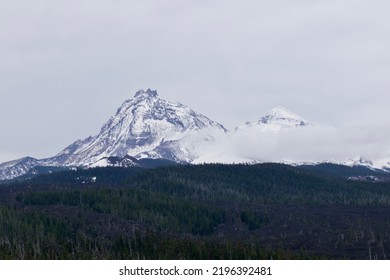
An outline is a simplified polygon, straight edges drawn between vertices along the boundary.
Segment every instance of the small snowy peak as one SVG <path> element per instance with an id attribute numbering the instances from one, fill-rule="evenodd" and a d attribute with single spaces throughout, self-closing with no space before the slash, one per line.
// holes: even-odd
<path id="1" fill-rule="evenodd" d="M 365 166 L 369 167 L 373 166 L 373 161 L 367 159 L 359 156 L 360 157 L 356 157 L 349 159 L 345 160 L 342 164 L 348 166 Z"/>
<path id="2" fill-rule="evenodd" d="M 20 159 L 12 161 L 7 162 L 0 164 L 0 181 L 3 180 L 10 180 L 20 176 L 21 175 L 25 174 L 32 168 L 38 165 L 44 165 L 42 162 L 34 158 L 30 157 L 25 157 Z"/>
<path id="3" fill-rule="evenodd" d="M 258 124 L 272 124 L 279 125 L 283 127 L 302 127 L 310 125 L 310 123 L 306 120 L 300 116 L 296 114 L 281 106 L 277 106 L 279 107 L 274 108 L 267 113 L 267 114 L 260 118 Z"/>
<path id="4" fill-rule="evenodd" d="M 24 157 L 22 158 L 10 161 L 5 162 L 0 164 L 0 168 L 5 168 L 14 166 L 18 164 L 33 162 L 37 162 L 38 160 L 34 158 L 30 157 Z"/>
<path id="5" fill-rule="evenodd" d="M 243 125 L 236 127 L 235 131 L 238 132 L 251 128 L 258 129 L 263 132 L 268 132 L 275 133 L 284 130 L 300 128 L 306 127 L 311 125 L 309 121 L 281 106 L 279 106 L 274 108 L 269 111 L 256 122 L 250 122 L 248 121 Z"/>
<path id="6" fill-rule="evenodd" d="M 343 165 L 352 166 L 365 166 L 369 168 L 384 170 L 388 171 L 389 169 L 390 171 L 390 157 L 386 158 L 382 158 L 371 160 L 361 157 L 356 157 L 342 162 Z"/>

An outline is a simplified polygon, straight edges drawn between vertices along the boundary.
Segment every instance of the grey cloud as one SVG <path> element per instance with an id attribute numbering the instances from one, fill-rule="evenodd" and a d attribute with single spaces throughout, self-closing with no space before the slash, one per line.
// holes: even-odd
<path id="1" fill-rule="evenodd" d="M 11 159 L 8 155 L 24 153 L 38 157 L 50 156 L 78 138 L 97 133 L 101 125 L 112 115 L 123 100 L 129 98 L 140 88 L 155 88 L 163 98 L 185 104 L 222 123 L 231 129 L 247 120 L 255 120 L 264 112 L 277 105 L 283 105 L 311 120 L 338 126 L 350 123 L 386 123 L 387 113 L 390 66 L 390 20 L 387 13 L 390 3 L 378 0 L 279 1 L 172 1 L 127 1 L 89 0 L 80 1 L 16 0 L 2 3 L 0 10 L 0 92 L 1 146 L 0 161 Z"/>
<path id="2" fill-rule="evenodd" d="M 281 131 L 277 133 L 267 132 L 262 131 L 255 127 L 244 130 L 226 137 L 219 137 L 215 145 L 207 151 L 208 156 L 201 158 L 200 162 L 214 162 L 225 161 L 230 162 L 235 161 L 239 162 L 248 160 L 266 162 L 315 162 L 332 161 L 341 162 L 360 157 L 365 159 L 378 160 L 390 157 L 390 148 L 388 144 L 390 141 L 390 137 L 379 126 L 374 129 L 363 129 L 360 127 L 352 127 L 336 128 L 324 125 L 318 125 L 302 129 Z"/>

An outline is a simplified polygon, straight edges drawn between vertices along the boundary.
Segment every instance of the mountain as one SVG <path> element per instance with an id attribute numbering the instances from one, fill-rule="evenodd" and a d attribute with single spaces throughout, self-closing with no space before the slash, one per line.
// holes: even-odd
<path id="1" fill-rule="evenodd" d="M 93 164 L 102 159 L 112 156 L 123 157 L 128 155 L 137 159 L 148 158 L 156 159 L 161 158 L 178 162 L 190 162 L 199 156 L 198 147 L 214 142 L 214 135 L 223 134 L 228 132 L 223 126 L 179 103 L 172 103 L 159 97 L 156 91 L 148 89 L 147 91 L 141 90 L 137 92 L 133 98 L 125 101 L 117 111 L 101 129 L 98 135 L 74 142 L 53 158 L 59 164 L 69 166 L 73 165 L 86 166 Z"/>
<path id="2" fill-rule="evenodd" d="M 32 158 L 25 158 L 0 165 L 0 180 L 11 179 L 25 174 L 32 168 L 36 166 L 62 166 L 66 167 L 79 166 L 87 167 L 116 166 L 139 166 L 138 160 L 145 159 L 164 159 L 170 161 L 186 163 L 192 162 L 202 154 L 202 149 L 206 148 L 215 142 L 216 137 L 220 137 L 228 132 L 222 125 L 191 109 L 179 103 L 172 103 L 161 98 L 156 91 L 150 89 L 138 91 L 133 98 L 127 100 L 119 107 L 117 111 L 102 127 L 97 135 L 78 140 L 67 147 L 54 157 L 40 160 Z"/>
<path id="3" fill-rule="evenodd" d="M 281 106 L 278 106 L 269 111 L 256 122 L 248 122 L 243 125 L 236 128 L 235 130 L 238 131 L 250 128 L 255 128 L 259 129 L 264 132 L 277 132 L 281 130 L 300 128 L 308 127 L 312 124 L 300 116 L 296 114 Z"/>
<path id="4" fill-rule="evenodd" d="M 359 155 L 352 155 L 343 159 L 336 154 L 338 142 L 342 133 L 333 128 L 326 125 L 314 124 L 283 107 L 279 106 L 269 111 L 256 122 L 248 122 L 243 125 L 236 127 L 233 138 L 233 142 L 243 143 L 245 141 L 252 144 L 249 152 L 241 147 L 238 148 L 247 154 L 241 159 L 236 155 L 230 155 L 226 160 L 220 162 L 225 162 L 234 157 L 236 162 L 276 162 L 299 166 L 307 164 L 314 165 L 325 163 L 354 167 L 362 166 L 374 170 L 383 170 L 390 173 L 390 154 L 385 158 L 367 159 Z M 329 158 L 331 153 L 336 156 L 337 160 Z M 213 160 L 220 161 L 221 158 L 218 154 Z M 320 150 L 329 151 L 328 155 Z M 228 149 L 234 151 L 235 147 Z"/>
<path id="5" fill-rule="evenodd" d="M 274 108 L 268 112 L 265 116 L 261 117 L 261 118 L 258 123 L 260 125 L 276 125 L 282 128 L 299 127 L 305 127 L 310 125 L 310 123 L 306 120 L 300 116 L 296 114 L 281 106 L 277 106 L 279 107 Z"/>
<path id="6" fill-rule="evenodd" d="M 7 180 L 15 178 L 25 174 L 31 169 L 36 166 L 40 165 L 40 161 L 34 158 L 30 157 L 25 157 L 20 159 L 12 161 L 7 162 L 0 164 L 0 180 Z"/>
<path id="7" fill-rule="evenodd" d="M 53 158 L 43 159 L 37 159 L 30 157 L 25 157 L 16 160 L 10 161 L 0 164 L 0 182 L 2 181 L 11 180 L 15 178 L 20 177 L 23 179 L 29 178 L 38 175 L 61 171 L 70 169 L 72 167 L 68 167 L 56 164 L 55 160 Z"/>
<path id="8" fill-rule="evenodd" d="M 365 158 L 359 157 L 352 158 L 345 161 L 341 162 L 342 165 L 354 167 L 358 166 L 362 166 L 367 167 L 373 169 L 383 170 L 387 172 L 390 172 L 390 154 L 389 157 L 376 159 L 374 160 L 370 160 Z"/>
<path id="9" fill-rule="evenodd" d="M 281 106 L 279 106 L 269 111 L 264 115 L 260 117 L 258 121 L 252 122 L 247 122 L 243 125 L 236 127 L 234 131 L 221 140 L 219 144 L 196 160 L 195 163 L 224 163 L 228 164 L 235 163 L 251 163 L 278 162 L 289 164 L 296 161 L 289 161 L 280 156 L 280 152 L 274 154 L 273 152 L 281 142 L 279 138 L 288 139 L 288 132 L 294 132 L 295 135 L 302 133 L 310 127 L 316 127 L 302 117 Z"/>
<path id="10" fill-rule="evenodd" d="M 191 109 L 179 103 L 173 103 L 161 98 L 155 90 L 148 89 L 137 91 L 133 98 L 127 100 L 121 105 L 113 116 L 104 124 L 97 135 L 76 141 L 54 156 L 46 159 L 38 159 L 27 157 L 0 164 L 0 180 L 9 180 L 23 175 L 28 176 L 76 167 L 84 167 L 88 168 L 109 166 L 128 167 L 142 167 L 157 166 L 175 163 L 243 163 L 276 162 L 294 165 L 329 163 L 351 166 L 363 166 L 373 169 L 379 169 L 390 172 L 390 155 L 384 159 L 374 160 L 363 159 L 359 156 L 337 160 L 327 158 L 330 154 L 322 151 L 328 151 L 332 152 L 337 141 L 331 142 L 327 131 L 327 127 L 311 123 L 302 117 L 283 107 L 277 107 L 269 111 L 256 122 L 249 122 L 236 128 L 234 133 L 229 133 L 222 125 Z M 324 155 L 315 158 L 319 151 Z"/>

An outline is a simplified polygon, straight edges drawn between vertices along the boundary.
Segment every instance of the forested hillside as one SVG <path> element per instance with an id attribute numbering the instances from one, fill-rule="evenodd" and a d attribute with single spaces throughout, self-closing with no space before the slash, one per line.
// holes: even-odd
<path id="1" fill-rule="evenodd" d="M 99 168 L 55 173 L 37 177 L 27 181 L 0 186 L 0 259 L 318 259 L 386 259 L 390 254 L 390 183 L 382 182 L 375 183 L 350 181 L 336 176 L 327 176 L 305 169 L 278 164 L 238 165 L 207 164 L 161 167 L 153 169 L 129 168 Z"/>

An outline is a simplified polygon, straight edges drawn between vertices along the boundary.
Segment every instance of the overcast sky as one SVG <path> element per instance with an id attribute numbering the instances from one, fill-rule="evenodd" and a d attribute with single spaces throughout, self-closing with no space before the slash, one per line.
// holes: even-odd
<path id="1" fill-rule="evenodd" d="M 56 0 L 0 0 L 0 162 L 26 156 L 41 158 L 52 156 L 77 139 L 97 134 L 100 128 L 116 110 L 125 99 L 131 98 L 138 89 L 156 88 L 162 98 L 184 104 L 232 129 L 248 120 L 254 121 L 273 107 L 281 105 L 313 122 L 327 124 L 335 127 L 358 126 L 369 128 L 374 125 L 387 134 L 390 121 L 390 30 L 390 1 L 368 0 L 267 0 L 203 0 Z"/>

